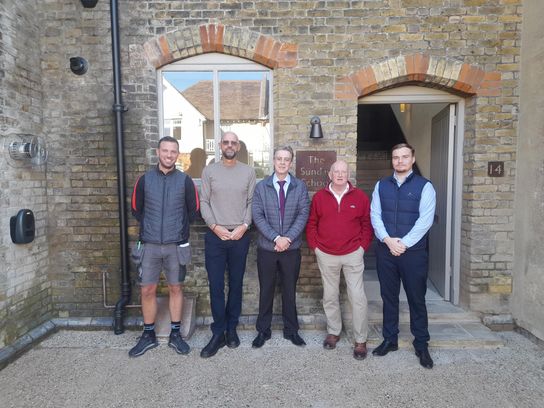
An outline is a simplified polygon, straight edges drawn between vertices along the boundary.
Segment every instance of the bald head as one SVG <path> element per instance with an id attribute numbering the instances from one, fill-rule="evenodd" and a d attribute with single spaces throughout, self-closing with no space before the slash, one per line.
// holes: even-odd
<path id="1" fill-rule="evenodd" d="M 234 132 L 228 131 L 222 135 L 221 140 L 221 146 L 220 146 L 224 163 L 235 164 L 235 159 L 237 155 L 240 150 L 240 143 L 237 135 Z"/>
<path id="2" fill-rule="evenodd" d="M 232 140 L 239 141 L 239 139 L 236 133 L 232 131 L 226 131 L 228 132 L 224 132 L 221 137 L 221 141 L 226 140 Z"/>
<path id="3" fill-rule="evenodd" d="M 349 173 L 349 167 L 347 163 L 342 160 L 338 160 L 332 164 L 331 168 L 329 172 L 329 177 L 331 181 L 332 187 L 335 191 L 339 192 L 345 190 L 346 186 L 347 186 L 350 174 Z"/>
<path id="4" fill-rule="evenodd" d="M 334 172 L 336 170 L 345 171 L 349 172 L 349 167 L 347 163 L 343 160 L 338 160 L 332 164 L 330 170 L 330 172 Z"/>

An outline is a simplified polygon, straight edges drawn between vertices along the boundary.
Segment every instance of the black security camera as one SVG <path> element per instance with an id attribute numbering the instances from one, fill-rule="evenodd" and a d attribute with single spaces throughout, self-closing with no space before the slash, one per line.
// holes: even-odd
<path id="1" fill-rule="evenodd" d="M 88 63 L 84 58 L 80 57 L 71 57 L 70 60 L 70 68 L 73 73 L 77 75 L 83 75 L 87 72 L 88 68 Z"/>

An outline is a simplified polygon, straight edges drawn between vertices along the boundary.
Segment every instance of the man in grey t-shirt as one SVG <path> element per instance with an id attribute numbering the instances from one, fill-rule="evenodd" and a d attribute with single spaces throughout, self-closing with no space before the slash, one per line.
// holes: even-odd
<path id="1" fill-rule="evenodd" d="M 222 160 L 204 168 L 202 175 L 202 188 L 200 200 L 201 214 L 209 229 L 205 236 L 205 264 L 208 276 L 213 323 L 211 325 L 212 337 L 208 344 L 201 351 L 201 357 L 207 358 L 216 354 L 218 350 L 226 345 L 230 348 L 237 348 L 240 343 L 236 330 L 241 311 L 242 297 L 242 286 L 250 240 L 247 231 L 252 220 L 251 210 L 253 194 L 256 183 L 256 176 L 253 168 L 236 160 L 240 147 L 240 141 L 234 132 L 225 132 L 221 139 Z M 229 289 L 225 307 L 224 279 L 226 270 L 228 270 Z"/>

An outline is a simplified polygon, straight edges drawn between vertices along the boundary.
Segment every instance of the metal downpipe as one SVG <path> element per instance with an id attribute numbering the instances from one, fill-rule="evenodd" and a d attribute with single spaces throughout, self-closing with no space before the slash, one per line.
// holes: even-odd
<path id="1" fill-rule="evenodd" d="M 121 79 L 120 47 L 118 9 L 118 4 L 117 0 L 110 0 L 111 29 L 113 71 L 114 93 L 114 99 L 113 110 L 115 117 L 115 130 L 117 153 L 118 196 L 120 236 L 121 254 L 121 297 L 116 304 L 113 319 L 114 333 L 118 335 L 124 333 L 124 317 L 126 305 L 130 302 L 131 294 L 131 288 L 129 271 L 128 252 L 128 243 L 127 214 L 125 202 L 125 190 L 126 186 L 125 173 L 124 147 L 123 132 L 123 118 L 122 114 L 127 111 L 122 102 Z"/>

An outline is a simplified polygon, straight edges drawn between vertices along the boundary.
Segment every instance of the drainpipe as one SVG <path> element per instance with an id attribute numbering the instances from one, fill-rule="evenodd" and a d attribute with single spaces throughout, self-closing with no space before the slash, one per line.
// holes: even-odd
<path id="1" fill-rule="evenodd" d="M 126 186 L 125 175 L 124 147 L 123 134 L 123 118 L 122 114 L 127 111 L 122 102 L 121 81 L 119 26 L 118 11 L 118 4 L 117 0 L 110 0 L 112 50 L 114 93 L 114 98 L 113 111 L 115 115 L 115 129 L 117 153 L 118 195 L 120 234 L 121 256 L 121 297 L 116 304 L 114 312 L 114 332 L 116 335 L 124 333 L 124 326 L 123 322 L 125 310 L 125 306 L 130 302 L 131 294 L 131 288 L 129 272 L 128 249 L 127 214 L 125 200 L 125 190 Z"/>

